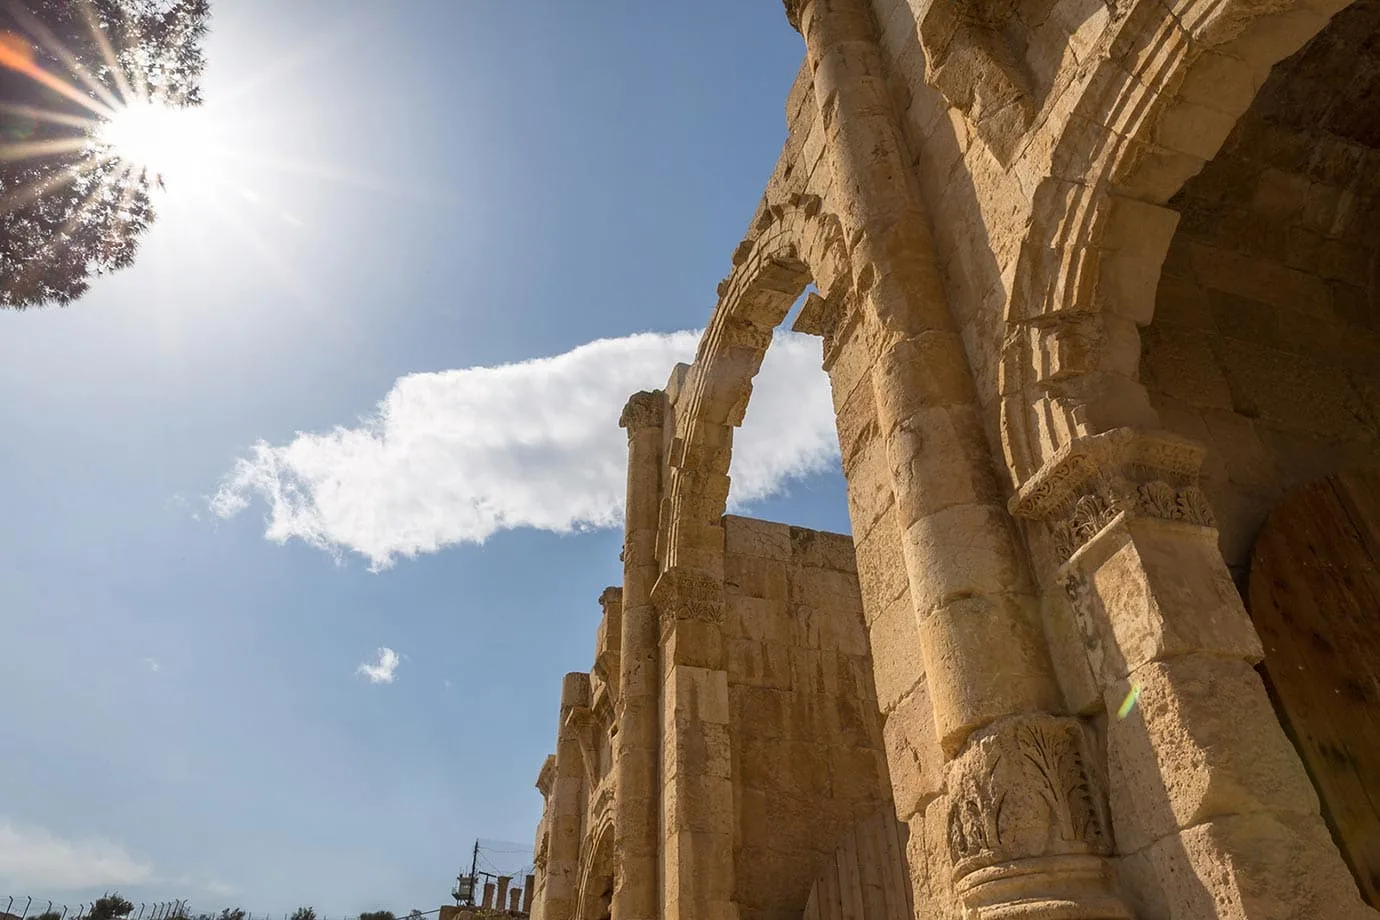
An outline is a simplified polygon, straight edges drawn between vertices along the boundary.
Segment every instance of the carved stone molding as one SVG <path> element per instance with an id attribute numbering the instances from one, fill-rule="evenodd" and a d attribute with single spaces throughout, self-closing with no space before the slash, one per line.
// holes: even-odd
<path id="1" fill-rule="evenodd" d="M 1026 482 L 1008 504 L 1013 515 L 1048 523 L 1058 562 L 1066 561 L 1123 512 L 1211 527 L 1216 523 L 1208 501 L 1197 483 L 1205 449 L 1195 441 L 1167 432 L 1117 429 L 1106 433 L 1081 438 L 1064 446 L 1049 463 Z"/>
<path id="2" fill-rule="evenodd" d="M 652 590 L 651 600 L 658 613 L 662 641 L 673 632 L 678 622 L 688 621 L 722 625 L 724 613 L 723 585 L 710 576 L 697 570 L 683 567 L 672 567 L 661 574 Z"/>
<path id="3" fill-rule="evenodd" d="M 619 420 L 620 427 L 632 430 L 643 428 L 658 428 L 663 426 L 665 414 L 665 396 L 662 390 L 636 392 L 628 401 L 623 410 Z"/>
<path id="4" fill-rule="evenodd" d="M 1103 783 L 1091 768 L 1090 745 L 1085 726 L 1078 719 L 1042 714 L 1009 717 L 975 734 L 963 753 L 948 766 L 949 803 L 947 837 L 956 890 L 974 916 L 986 920 L 1018 916 L 1035 920 L 1108 920 L 1132 916 L 1113 892 L 1105 858 L 1111 851 Z"/>

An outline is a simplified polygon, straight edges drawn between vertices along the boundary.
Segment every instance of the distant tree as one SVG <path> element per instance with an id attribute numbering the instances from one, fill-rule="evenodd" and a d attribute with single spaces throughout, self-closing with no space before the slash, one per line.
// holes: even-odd
<path id="1" fill-rule="evenodd" d="M 62 914 L 56 911 L 48 910 L 38 914 L 30 920 L 61 920 Z"/>
<path id="2" fill-rule="evenodd" d="M 226 908 L 221 911 L 217 920 L 245 920 L 246 916 L 246 911 L 238 907 L 233 908 Z"/>
<path id="3" fill-rule="evenodd" d="M 358 920 L 396 920 L 394 913 L 386 910 L 381 911 L 365 912 L 359 914 Z"/>
<path id="4" fill-rule="evenodd" d="M 115 920 L 126 917 L 133 912 L 134 905 L 116 892 L 106 895 L 94 902 L 87 916 L 87 920 Z"/>
<path id="5" fill-rule="evenodd" d="M 304 906 L 296 909 L 291 915 L 290 920 L 316 920 L 316 913 L 313 907 L 308 906 Z"/>
<path id="6" fill-rule="evenodd" d="M 140 236 L 156 217 L 149 196 L 150 176 L 119 161 L 98 138 L 103 112 L 129 102 L 132 94 L 146 93 L 151 100 L 176 107 L 200 103 L 199 82 L 204 63 L 200 42 L 208 29 L 209 0 L 23 0 L 0 4 L 0 309 L 70 302 L 86 292 L 91 278 L 132 264 Z"/>
<path id="7" fill-rule="evenodd" d="M 407 915 L 407 920 L 422 920 L 424 914 L 418 909 L 412 908 Z"/>

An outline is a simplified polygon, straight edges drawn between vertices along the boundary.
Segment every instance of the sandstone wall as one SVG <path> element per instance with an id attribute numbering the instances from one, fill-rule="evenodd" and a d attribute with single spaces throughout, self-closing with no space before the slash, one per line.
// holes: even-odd
<path id="1" fill-rule="evenodd" d="M 847 831 L 888 803 L 890 792 L 852 545 L 849 537 L 732 516 L 724 518 L 726 602 L 724 640 L 728 670 L 735 822 L 736 899 L 742 920 L 787 920 L 801 915 L 819 860 L 833 852 Z"/>
<path id="2" fill-rule="evenodd" d="M 1224 556 L 1239 576 L 1247 563 L 1254 538 L 1272 505 L 1295 486 L 1350 466 L 1380 463 L 1380 311 L 1376 254 L 1380 246 L 1377 177 L 1380 173 L 1380 55 L 1371 39 L 1380 27 L 1380 4 L 1365 1 L 1343 11 L 1324 32 L 1275 70 L 1216 158 L 1170 203 L 1183 214 L 1159 283 L 1154 323 L 1142 335 L 1141 377 L 1165 426 L 1204 442 L 1210 449 L 1203 482 L 1218 517 Z"/>

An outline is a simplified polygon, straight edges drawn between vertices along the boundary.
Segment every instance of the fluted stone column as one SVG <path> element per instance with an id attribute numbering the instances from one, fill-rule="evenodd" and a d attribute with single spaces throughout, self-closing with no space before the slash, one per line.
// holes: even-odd
<path id="1" fill-rule="evenodd" d="M 1130 916 L 1112 892 L 1106 856 L 1110 849 L 1084 728 L 1077 720 L 1054 716 L 1062 707 L 1039 620 L 1037 599 L 996 477 L 963 344 L 949 309 L 929 227 L 883 68 L 876 25 L 869 0 L 786 0 L 787 14 L 804 36 L 833 179 L 833 202 L 848 244 L 857 300 L 875 341 L 872 377 L 878 424 L 885 443 L 922 656 L 946 773 L 947 799 L 929 807 L 947 808 L 947 824 L 930 832 L 946 835 L 955 890 L 973 916 L 981 917 L 1120 918 Z M 1092 790 L 1071 798 L 1060 785 Z"/>
<path id="2" fill-rule="evenodd" d="M 590 692 L 589 675 L 576 672 L 565 675 L 563 683 L 554 778 L 548 810 L 549 832 L 542 912 L 543 920 L 571 920 L 575 913 L 578 883 L 582 826 L 586 800 L 584 760 L 577 728 L 571 724 L 569 717 L 573 711 L 588 708 Z M 485 896 L 487 902 L 491 892 L 486 884 Z M 504 908 L 501 896 L 496 909 Z M 506 889 L 507 880 L 500 880 Z"/>
<path id="3" fill-rule="evenodd" d="M 612 741 L 617 788 L 615 802 L 615 883 L 611 912 L 615 920 L 658 920 L 661 914 L 660 851 L 660 692 L 659 625 L 650 596 L 658 575 L 656 548 L 661 491 L 665 395 L 660 391 L 636 393 L 626 405 L 619 423 L 628 435 L 628 463 L 621 630 L 616 718 L 617 732 Z"/>

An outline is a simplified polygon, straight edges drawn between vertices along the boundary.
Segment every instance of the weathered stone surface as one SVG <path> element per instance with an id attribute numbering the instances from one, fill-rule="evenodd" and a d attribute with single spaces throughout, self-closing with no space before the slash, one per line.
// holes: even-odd
<path id="1" fill-rule="evenodd" d="M 613 825 L 617 920 L 1056 920 L 1371 917 L 1319 813 L 1319 801 L 1254 667 L 1265 653 L 1238 592 L 1259 526 L 1280 498 L 1310 480 L 1380 458 L 1380 0 L 1055 0 L 1015 3 L 896 0 L 785 0 L 806 55 L 786 102 L 788 138 L 745 236 L 734 248 L 694 365 L 675 369 L 666 390 L 635 394 L 624 413 L 629 460 L 622 603 L 607 603 L 591 674 L 567 681 L 555 756 L 544 770 L 533 913 L 545 920 L 576 920 L 599 828 Z M 732 442 L 773 329 L 813 282 L 798 328 L 823 339 L 853 532 L 851 538 L 726 515 Z M 883 810 L 907 822 L 905 842 L 860 830 Z M 882 897 L 884 869 L 909 883 L 906 897 Z"/>

